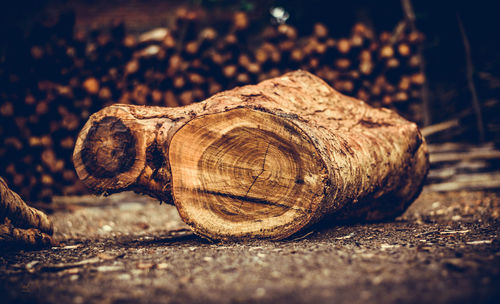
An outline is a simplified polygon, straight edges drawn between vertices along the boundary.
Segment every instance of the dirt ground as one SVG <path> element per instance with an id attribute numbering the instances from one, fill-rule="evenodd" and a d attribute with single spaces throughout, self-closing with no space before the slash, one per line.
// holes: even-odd
<path id="1" fill-rule="evenodd" d="M 500 296 L 500 194 L 493 192 L 455 192 L 442 194 L 425 191 L 403 216 L 393 222 L 344 226 L 325 224 L 315 227 L 306 234 L 284 241 L 254 241 L 235 243 L 211 243 L 192 234 L 182 222 L 174 208 L 131 193 L 124 193 L 104 198 L 86 197 L 57 199 L 53 205 L 57 209 L 51 216 L 55 223 L 57 239 L 61 241 L 60 246 L 36 251 L 24 251 L 2 248 L 0 252 L 0 302 L 5 303 L 130 303 L 297 303 L 301 302 L 360 303 L 498 303 Z"/>

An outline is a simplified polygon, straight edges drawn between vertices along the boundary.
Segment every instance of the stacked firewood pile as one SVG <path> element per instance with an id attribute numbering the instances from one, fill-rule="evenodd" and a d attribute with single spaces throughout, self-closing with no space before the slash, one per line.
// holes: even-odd
<path id="1" fill-rule="evenodd" d="M 56 22 L 35 26 L 21 49 L 7 51 L 0 62 L 0 160 L 0 176 L 5 177 L 11 187 L 25 198 L 32 200 L 47 200 L 54 195 L 84 193 L 85 189 L 78 181 L 71 160 L 72 152 L 77 134 L 90 115 L 105 106 L 115 103 L 127 103 L 144 105 L 181 106 L 202 100 L 218 92 L 240 85 L 251 84 L 297 69 L 308 70 L 321 77 L 342 93 L 362 99 L 375 106 L 384 106 L 396 109 L 404 116 L 418 122 L 421 118 L 419 94 L 425 77 L 420 70 L 420 58 L 416 51 L 423 38 L 421 33 L 402 31 L 395 34 L 387 32 L 376 35 L 362 23 L 354 25 L 351 36 L 343 38 L 332 38 L 327 27 L 317 23 L 309 36 L 299 37 L 297 29 L 285 24 L 271 26 L 255 31 L 246 13 L 236 13 L 226 26 L 208 26 L 201 21 L 200 12 L 182 9 L 177 12 L 175 26 L 168 28 L 158 28 L 140 35 L 128 35 L 122 23 L 112 25 L 108 30 L 74 31 L 74 19 L 62 17 Z"/>

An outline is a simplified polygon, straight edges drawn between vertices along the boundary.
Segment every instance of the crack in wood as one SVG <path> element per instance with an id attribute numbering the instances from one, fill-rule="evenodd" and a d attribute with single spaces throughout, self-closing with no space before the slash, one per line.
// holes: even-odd
<path id="1" fill-rule="evenodd" d="M 286 209 L 290 209 L 291 207 L 284 204 L 276 203 L 267 200 L 254 197 L 250 197 L 246 195 L 243 196 L 239 195 L 232 194 L 209 190 L 204 190 L 198 189 L 199 192 L 209 194 L 225 197 L 238 200 L 243 201 L 270 206 L 272 206 L 281 207 Z"/>
<path id="2" fill-rule="evenodd" d="M 251 189 L 255 183 L 262 173 L 264 173 L 265 169 L 265 165 L 266 159 L 268 152 L 270 144 L 271 143 L 268 143 L 265 153 L 262 166 L 260 173 L 257 174 L 252 182 L 250 186 L 246 192 L 244 196 L 246 198 Z M 240 210 L 243 204 L 243 199 L 239 207 Z"/>
<path id="3" fill-rule="evenodd" d="M 258 174 L 254 179 L 246 193 L 245 196 L 247 196 L 253 186 L 262 173 L 264 173 L 265 169 L 265 165 L 266 159 L 268 152 L 270 144 L 269 142 L 268 144 L 265 153 L 261 170 Z"/>
<path id="4" fill-rule="evenodd" d="M 200 189 L 196 189 L 197 192 L 202 193 L 225 197 L 242 201 L 245 201 L 263 205 L 270 206 L 280 207 L 286 209 L 291 209 L 298 212 L 305 214 L 312 213 L 311 209 L 305 208 L 300 208 L 293 206 L 289 206 L 284 204 L 276 203 L 262 199 L 257 198 L 226 193 L 219 192 L 217 191 Z"/>

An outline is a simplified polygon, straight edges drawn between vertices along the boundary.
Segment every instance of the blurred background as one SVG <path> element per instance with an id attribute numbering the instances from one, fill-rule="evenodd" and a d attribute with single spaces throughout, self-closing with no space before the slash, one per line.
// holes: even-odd
<path id="1" fill-rule="evenodd" d="M 215 0 L 180 1 L 117 1 L 49 1 L 21 0 L 1 3 L 0 11 L 0 173 L 14 190 L 28 200 L 49 202 L 53 196 L 83 194 L 87 191 L 78 180 L 71 159 L 76 136 L 91 114 L 112 103 L 124 103 L 174 107 L 201 101 L 220 91 L 274 77 L 295 69 L 304 69 L 316 74 L 342 93 L 362 99 L 375 107 L 388 107 L 420 125 L 431 146 L 432 171 L 428 179 L 439 191 L 466 187 L 497 189 L 499 154 L 495 147 L 500 143 L 500 61 L 497 12 L 490 1 L 417 1 L 401 0 L 373 1 L 364 0 L 342 1 L 237 1 Z"/>

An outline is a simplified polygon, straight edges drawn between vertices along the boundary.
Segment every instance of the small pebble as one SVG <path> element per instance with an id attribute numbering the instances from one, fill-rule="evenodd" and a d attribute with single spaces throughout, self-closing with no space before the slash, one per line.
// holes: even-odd
<path id="1" fill-rule="evenodd" d="M 105 232 L 111 232 L 113 230 L 111 226 L 107 225 L 104 225 L 100 228 Z"/>
<path id="2" fill-rule="evenodd" d="M 266 290 L 264 288 L 260 287 L 256 289 L 255 292 L 255 296 L 259 298 L 265 296 L 266 292 Z"/>

